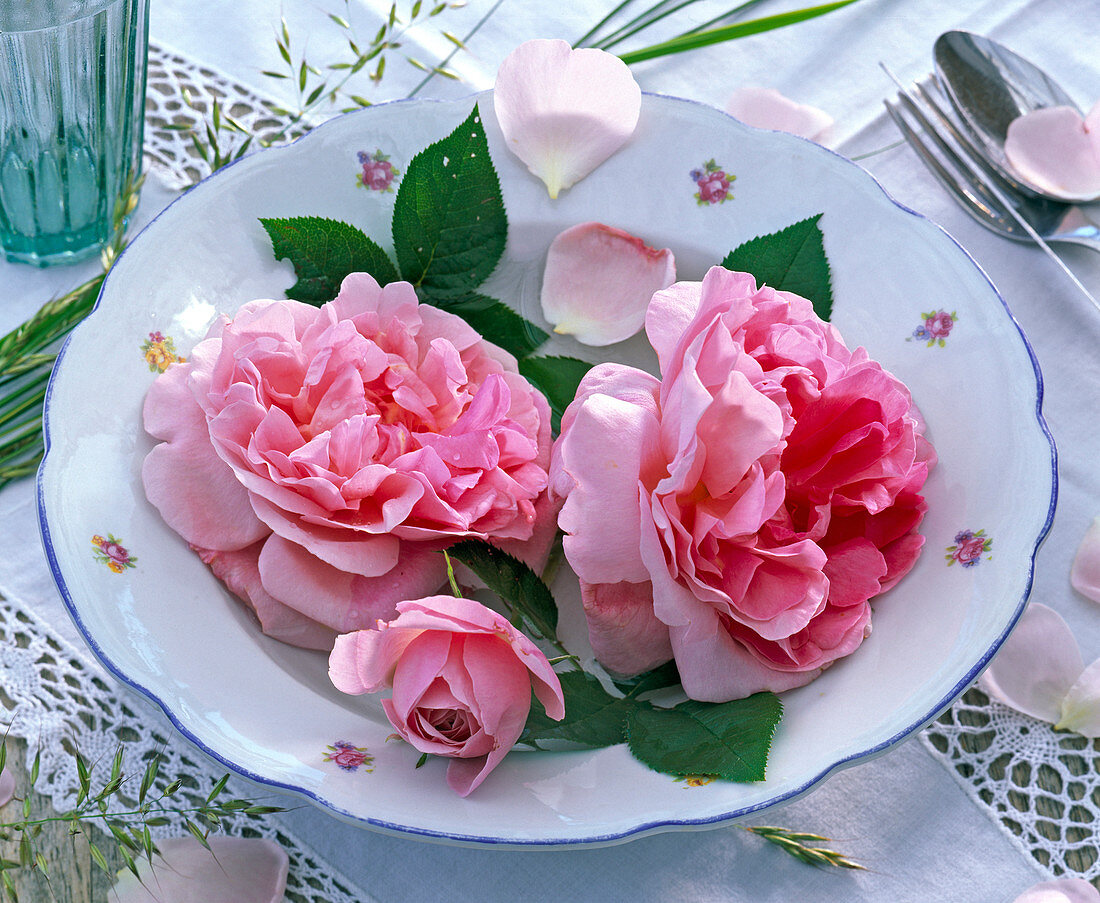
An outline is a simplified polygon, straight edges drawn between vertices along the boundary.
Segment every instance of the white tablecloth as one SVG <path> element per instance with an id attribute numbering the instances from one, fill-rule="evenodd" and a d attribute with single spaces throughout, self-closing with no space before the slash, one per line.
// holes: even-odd
<path id="1" fill-rule="evenodd" d="M 852 901 L 1009 901 L 1044 874 L 1029 855 L 920 742 L 913 739 L 883 757 L 835 775 L 813 794 L 762 820 L 826 835 L 871 870 L 861 873 L 813 870 L 736 827 L 647 837 L 613 848 L 557 852 L 481 850 L 432 845 L 346 826 L 308 806 L 283 817 L 290 828 L 381 903 L 430 900 L 555 900 Z M 1094 0 L 864 0 L 854 6 L 815 21 L 694 53 L 637 65 L 634 72 L 644 88 L 723 105 L 736 87 L 751 84 L 767 86 L 826 110 L 837 120 L 829 144 L 851 157 L 884 148 L 898 139 L 880 104 L 892 89 L 877 64 L 880 59 L 905 80 L 928 73 L 932 40 L 947 28 L 964 28 L 997 37 L 1049 70 L 1086 109 L 1100 94 L 1100 10 Z M 1028 336 L 1044 372 L 1046 416 L 1060 450 L 1060 496 L 1053 528 L 1038 558 L 1033 598 L 1057 608 L 1075 629 L 1087 663 L 1100 654 L 1100 610 L 1070 590 L 1067 573 L 1075 546 L 1100 506 L 1094 411 L 1100 399 L 1100 316 L 1038 250 L 1008 243 L 983 230 L 952 203 L 904 146 L 866 157 L 861 163 L 900 201 L 946 227 L 990 275 Z M 267 0 L 153 0 L 152 39 L 272 94 L 280 89 L 259 72 L 281 67 L 274 44 L 279 9 Z M 505 0 L 452 63 L 464 83 L 435 78 L 421 96 L 457 96 L 491 86 L 497 64 L 514 44 L 531 37 L 577 38 L 613 4 L 612 0 L 567 4 Z M 79 643 L 54 590 L 39 546 L 31 485 L 27 482 L 0 491 L 0 594 L 29 604 L 50 624 Z M 95 264 L 43 272 L 0 262 L 0 332 L 29 316 L 46 297 L 95 273 Z M 285 0 L 282 5 L 297 47 L 308 41 L 309 58 L 319 64 L 337 57 L 339 34 L 326 15 L 344 10 L 336 0 Z M 405 95 L 423 75 L 394 57 L 378 90 L 364 81 L 361 92 L 375 100 Z M 424 61 L 447 54 L 449 44 L 432 25 L 410 33 L 405 49 Z M 463 37 L 491 7 L 490 0 L 472 0 L 464 10 L 448 10 L 439 24 Z M 1085 249 L 1069 249 L 1063 256 L 1095 294 L 1100 294 L 1100 258 Z M 390 4 L 374 0 L 352 0 L 351 13 L 369 35 Z M 151 179 L 143 196 L 137 224 L 148 220 L 175 195 Z M 726 6 L 705 1 L 677 15 L 704 20 Z M 774 1 L 757 9 L 763 15 L 795 6 Z M 951 307 L 942 297 L 928 305 Z"/>

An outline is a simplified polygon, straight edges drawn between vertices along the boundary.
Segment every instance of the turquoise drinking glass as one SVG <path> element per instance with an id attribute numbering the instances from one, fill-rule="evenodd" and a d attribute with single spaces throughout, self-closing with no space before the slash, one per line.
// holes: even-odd
<path id="1" fill-rule="evenodd" d="M 124 224 L 120 207 L 140 176 L 141 168 L 148 37 L 148 0 L 0 0 L 0 244 L 7 259 L 42 266 L 79 261 L 98 252 Z"/>

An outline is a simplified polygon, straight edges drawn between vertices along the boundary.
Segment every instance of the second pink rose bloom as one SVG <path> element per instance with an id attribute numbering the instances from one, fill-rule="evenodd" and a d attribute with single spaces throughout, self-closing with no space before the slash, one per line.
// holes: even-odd
<path id="1" fill-rule="evenodd" d="M 645 328 L 658 357 L 661 377 L 615 363 L 593 367 L 564 415 L 551 469 L 551 490 L 566 501 L 559 517 L 568 558 L 580 579 L 590 637 L 598 658 L 613 671 L 631 675 L 674 657 L 687 695 L 703 701 L 726 701 L 766 689 L 780 691 L 806 684 L 832 662 L 857 648 L 870 630 L 870 599 L 894 585 L 914 564 L 923 540 L 916 530 L 926 506 L 919 492 L 935 459 L 906 387 L 860 350 L 849 351 L 834 328 L 817 317 L 807 299 L 757 286 L 751 275 L 713 268 L 701 283 L 679 283 L 653 296 Z"/>

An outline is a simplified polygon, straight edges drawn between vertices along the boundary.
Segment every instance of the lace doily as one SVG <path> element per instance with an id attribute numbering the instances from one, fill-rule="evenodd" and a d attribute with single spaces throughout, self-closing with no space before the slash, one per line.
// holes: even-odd
<path id="1" fill-rule="evenodd" d="M 75 806 L 80 784 L 73 752 L 78 751 L 90 763 L 99 763 L 93 773 L 93 787 L 102 786 L 120 742 L 124 742 L 123 774 L 140 777 L 153 755 L 161 756 L 159 790 L 172 780 L 181 779 L 184 787 L 172 799 L 178 808 L 199 805 L 225 769 L 199 755 L 158 710 L 134 697 L 122 698 L 96 663 L 62 639 L 43 621 L 11 599 L 0 598 L 0 718 L 14 736 L 27 740 L 29 759 L 39 752 L 41 760 L 36 790 L 49 797 L 55 809 L 66 812 Z M 344 878 L 273 817 L 242 814 L 223 820 L 222 833 L 245 837 L 267 837 L 279 843 L 290 859 L 286 899 L 292 903 L 373 903 L 373 898 Z M 254 787 L 232 776 L 225 789 L 226 798 L 260 799 Z M 166 825 L 149 829 L 155 838 L 186 835 L 182 817 L 175 817 Z M 126 797 L 125 785 L 118 804 L 135 805 L 137 800 Z M 269 802 L 285 805 L 284 797 Z"/>
<path id="2" fill-rule="evenodd" d="M 284 122 L 277 102 L 209 67 L 200 65 L 170 50 L 151 43 L 149 47 L 144 150 L 147 164 L 171 189 L 184 189 L 209 174 L 210 169 L 197 150 L 191 136 L 195 134 L 205 141 L 206 129 L 205 122 L 216 99 L 221 109 L 255 137 L 252 145 L 258 147 L 260 141 L 275 141 L 279 138 L 297 137 L 315 123 L 311 120 L 288 135 L 282 135 Z M 246 136 L 223 132 L 223 136 L 241 141 Z"/>
<path id="3" fill-rule="evenodd" d="M 1100 822 L 1100 743 L 1075 734 L 1057 732 L 1049 725 L 1019 713 L 990 699 L 978 688 L 972 688 L 921 735 L 924 742 L 980 804 L 986 808 L 1018 846 L 1056 877 L 1079 877 L 1096 882 L 1100 875 L 1100 856 L 1094 826 Z"/>

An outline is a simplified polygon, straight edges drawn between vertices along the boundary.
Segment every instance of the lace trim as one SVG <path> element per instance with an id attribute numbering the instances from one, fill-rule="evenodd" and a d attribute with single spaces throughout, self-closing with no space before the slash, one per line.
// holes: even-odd
<path id="1" fill-rule="evenodd" d="M 922 733 L 922 741 L 1025 852 L 1056 877 L 1078 877 L 1094 881 L 1100 876 L 1100 859 L 1095 837 L 1095 825 L 1100 823 L 1100 740 L 1054 731 L 1051 726 L 990 700 L 981 690 L 972 687 L 960 700 Z"/>
<path id="2" fill-rule="evenodd" d="M 49 625 L 15 601 L 0 597 L 0 719 L 10 726 L 10 733 L 27 741 L 29 758 L 41 754 L 40 773 L 35 789 L 48 797 L 59 812 L 75 807 L 80 784 L 73 753 L 77 749 L 89 763 L 98 763 L 92 785 L 100 787 L 121 741 L 125 741 L 123 774 L 140 777 L 152 756 L 161 756 L 159 789 L 174 779 L 182 779 L 184 788 L 173 798 L 181 806 L 198 805 L 225 770 L 199 755 L 158 709 L 134 696 L 122 698 L 100 666 L 56 634 Z M 374 898 L 355 886 L 271 816 L 240 814 L 224 821 L 223 833 L 246 837 L 266 837 L 278 842 L 290 857 L 287 900 L 300 902 L 373 903 Z M 257 798 L 257 788 L 232 775 L 225 789 L 228 797 Z M 170 824 L 150 829 L 155 838 L 186 835 L 182 817 L 170 817 Z M 137 804 L 121 791 L 119 805 Z"/>
<path id="3" fill-rule="evenodd" d="M 195 134 L 205 139 L 205 119 L 216 99 L 222 111 L 256 137 L 254 144 L 280 138 L 283 124 L 279 102 L 263 95 L 211 67 L 198 64 L 167 48 L 150 43 L 146 103 L 145 155 L 148 166 L 172 189 L 183 190 L 210 173 L 210 168 L 196 148 L 190 135 Z M 292 138 L 309 130 L 307 125 L 291 133 Z"/>

